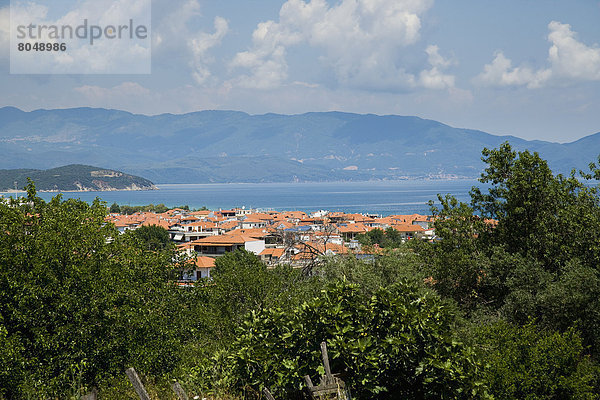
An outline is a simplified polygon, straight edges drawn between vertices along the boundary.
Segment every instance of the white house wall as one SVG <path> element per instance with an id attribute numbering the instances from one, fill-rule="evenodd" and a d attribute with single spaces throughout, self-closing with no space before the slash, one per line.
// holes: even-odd
<path id="1" fill-rule="evenodd" d="M 246 250 L 253 253 L 257 255 L 261 253 L 265 248 L 265 241 L 263 240 L 257 240 L 255 241 L 251 241 L 245 242 L 245 250 Z"/>

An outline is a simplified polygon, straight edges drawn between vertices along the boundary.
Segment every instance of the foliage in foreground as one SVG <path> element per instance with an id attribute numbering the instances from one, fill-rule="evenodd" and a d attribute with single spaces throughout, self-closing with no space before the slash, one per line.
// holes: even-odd
<path id="1" fill-rule="evenodd" d="M 0 375 L 0 393 L 10 398 L 64 398 L 74 382 L 84 387 L 90 387 L 111 376 L 122 374 L 125 368 L 132 365 L 146 373 L 163 374 L 173 369 L 177 363 L 185 332 L 180 319 L 181 291 L 169 284 L 173 269 L 171 252 L 149 251 L 130 235 L 119 235 L 114 226 L 104 223 L 105 206 L 97 200 L 91 206 L 79 200 L 62 200 L 59 195 L 47 203 L 35 196 L 35 188 L 30 184 L 26 200 L 0 204 L 0 345 L 0 359 L 3 363 Z"/>
<path id="2" fill-rule="evenodd" d="M 327 342 L 333 372 L 342 372 L 343 379 L 351 386 L 354 396 L 359 399 L 425 398 L 436 399 L 466 399 L 487 397 L 485 385 L 481 380 L 482 366 L 471 349 L 456 341 L 453 336 L 454 316 L 446 310 L 437 296 L 423 292 L 413 285 L 401 282 L 379 290 L 371 297 L 362 295 L 356 285 L 340 282 L 327 286 L 320 296 L 290 310 L 272 309 L 252 313 L 238 333 L 240 337 L 232 344 L 232 377 L 234 385 L 240 390 L 248 386 L 257 390 L 264 385 L 269 386 L 284 398 L 298 397 L 303 384 L 303 375 L 323 375 L 319 347 L 321 341 Z"/>

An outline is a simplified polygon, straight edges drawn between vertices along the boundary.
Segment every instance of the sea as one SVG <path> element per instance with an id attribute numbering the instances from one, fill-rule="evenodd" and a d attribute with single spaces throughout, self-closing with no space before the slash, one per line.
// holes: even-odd
<path id="1" fill-rule="evenodd" d="M 66 192 L 62 193 L 63 198 L 77 198 L 90 203 L 97 197 L 108 204 L 132 205 L 163 204 L 169 207 L 182 206 L 186 205 L 193 209 L 204 207 L 215 210 L 239 207 L 268 210 L 298 210 L 308 212 L 321 210 L 376 214 L 383 216 L 398 214 L 431 213 L 427 201 L 432 200 L 437 201 L 437 194 L 451 194 L 461 201 L 469 202 L 469 192 L 472 186 L 482 186 L 477 180 L 405 180 L 399 181 L 292 183 L 241 183 L 219 184 L 157 184 L 159 190 L 143 191 L 110 191 Z M 40 197 L 47 201 L 58 193 L 39 193 Z"/>

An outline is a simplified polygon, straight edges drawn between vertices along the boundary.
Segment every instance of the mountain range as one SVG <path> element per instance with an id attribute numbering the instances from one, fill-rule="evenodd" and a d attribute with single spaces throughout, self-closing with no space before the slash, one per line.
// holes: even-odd
<path id="1" fill-rule="evenodd" d="M 25 111 L 12 107 L 0 108 L 0 168 L 46 169 L 69 164 L 91 164 L 142 176 L 156 183 L 265 182 L 395 179 L 477 178 L 482 170 L 481 151 L 484 147 L 493 148 L 508 140 L 515 149 L 536 151 L 547 160 L 555 172 L 568 173 L 572 168 L 583 169 L 600 154 L 600 132 L 570 143 L 529 141 L 513 136 L 499 136 L 476 130 L 455 128 L 436 121 L 410 116 L 359 114 L 336 112 L 317 112 L 294 115 L 267 114 L 251 115 L 237 111 L 202 111 L 184 114 L 139 115 L 117 110 L 83 108 Z"/>

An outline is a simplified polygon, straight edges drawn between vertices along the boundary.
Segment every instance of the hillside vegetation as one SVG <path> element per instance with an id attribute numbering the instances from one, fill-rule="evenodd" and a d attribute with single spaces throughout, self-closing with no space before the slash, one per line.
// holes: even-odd
<path id="1" fill-rule="evenodd" d="M 85 165 L 68 165 L 66 166 L 44 170 L 26 169 L 0 170 L 0 191 L 5 191 L 17 189 L 22 190 L 27 184 L 28 178 L 35 182 L 37 189 L 41 191 L 79 191 L 128 190 L 145 190 L 156 189 L 153 183 L 147 179 L 117 171 Z"/>

